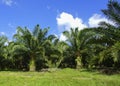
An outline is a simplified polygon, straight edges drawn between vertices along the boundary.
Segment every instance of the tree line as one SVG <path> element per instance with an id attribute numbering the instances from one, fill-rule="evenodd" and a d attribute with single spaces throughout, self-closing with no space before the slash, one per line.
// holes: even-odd
<path id="1" fill-rule="evenodd" d="M 9 41 L 7 37 L 2 35 L 0 37 L 0 70 L 16 70 L 33 71 L 37 70 L 38 71 L 44 68 L 65 68 L 67 67 L 80 69 L 83 68 L 90 68 L 88 69 L 95 68 L 110 68 L 119 69 L 120 67 L 120 3 L 116 1 L 112 0 L 110 0 L 107 5 L 107 9 L 103 9 L 102 11 L 105 16 L 111 21 L 115 24 L 110 24 L 106 22 L 100 22 L 99 27 L 89 28 L 84 28 L 83 30 L 79 30 L 79 28 L 71 28 L 70 31 L 65 31 L 64 30 L 63 35 L 67 38 L 66 41 L 60 41 L 59 38 L 54 35 L 48 35 L 49 28 L 47 28 L 41 29 L 39 25 L 36 25 L 33 31 L 30 31 L 27 27 L 23 28 L 19 27 L 18 26 L 16 34 L 14 34 L 13 39 L 12 41 Z"/>

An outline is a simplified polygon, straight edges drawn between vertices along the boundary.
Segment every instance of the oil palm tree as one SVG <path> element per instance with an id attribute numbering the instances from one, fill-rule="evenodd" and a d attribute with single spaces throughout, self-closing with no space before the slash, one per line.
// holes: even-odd
<path id="1" fill-rule="evenodd" d="M 104 50 L 101 51 L 99 55 L 100 59 L 100 62 L 102 62 L 107 59 L 112 59 L 113 62 L 118 62 L 120 57 L 119 58 L 119 54 L 120 48 L 119 50 L 120 44 L 120 3 L 118 3 L 118 2 L 114 0 L 111 0 L 109 1 L 107 7 L 108 5 L 107 9 L 102 10 L 102 11 L 107 18 L 111 21 L 113 22 L 113 24 L 105 23 L 107 22 L 102 22 L 100 23 L 100 27 L 96 29 L 93 30 L 97 31 L 95 32 L 100 34 L 104 36 L 102 37 L 100 42 L 103 44 L 104 44 Z"/>
<path id="2" fill-rule="evenodd" d="M 107 9 L 102 10 L 102 11 L 107 18 L 108 16 L 108 20 L 109 19 L 115 23 L 118 28 L 120 25 L 120 3 L 115 0 L 109 0 L 108 4 L 107 5 Z"/>
<path id="3" fill-rule="evenodd" d="M 5 56 L 5 51 L 6 47 L 5 44 L 7 41 L 7 37 L 5 36 L 0 36 L 0 70 L 5 68 L 5 61 L 6 57 Z"/>
<path id="4" fill-rule="evenodd" d="M 43 56 L 44 52 L 45 54 L 44 47 L 46 43 L 45 40 L 47 40 L 47 33 L 49 28 L 46 28 L 42 30 L 43 29 L 40 29 L 39 25 L 37 25 L 34 30 L 33 32 L 32 32 L 26 28 L 23 29 L 20 27 L 17 28 L 17 32 L 14 36 L 15 39 L 13 40 L 19 45 L 17 46 L 16 47 L 15 53 L 16 51 L 21 51 L 22 54 L 26 52 L 27 56 L 28 55 L 30 59 L 30 71 L 35 71 L 35 61 L 37 57 Z M 21 52 L 17 52 L 19 53 Z"/>
<path id="5" fill-rule="evenodd" d="M 63 33 L 66 38 L 67 38 L 66 42 L 68 43 L 69 47 L 69 49 L 73 54 L 75 58 L 76 64 L 76 68 L 82 68 L 83 64 L 82 63 L 82 57 L 83 59 L 82 54 L 85 52 L 87 52 L 87 43 L 89 43 L 89 41 L 93 38 L 92 35 L 95 34 L 92 30 L 93 29 L 86 29 L 79 31 L 79 29 L 77 28 L 73 29 L 72 27 L 70 30 L 71 31 L 64 31 Z"/>
<path id="6" fill-rule="evenodd" d="M 68 46 L 65 42 L 61 41 L 56 37 L 55 36 L 54 40 L 49 40 L 50 41 L 48 45 L 49 45 L 47 49 L 46 47 L 47 51 L 46 49 L 46 59 L 45 59 L 47 62 L 47 66 L 48 64 L 49 68 L 58 68 L 61 62 L 63 61 L 64 57 L 64 52 L 68 47 Z M 49 37 L 47 38 L 49 39 Z"/>

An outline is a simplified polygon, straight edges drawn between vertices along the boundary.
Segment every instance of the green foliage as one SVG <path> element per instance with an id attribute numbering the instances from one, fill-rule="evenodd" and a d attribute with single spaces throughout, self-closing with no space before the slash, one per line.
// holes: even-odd
<path id="1" fill-rule="evenodd" d="M 5 45 L 7 42 L 7 37 L 3 36 L 0 36 L 0 70 L 2 70 L 6 68 L 6 62 L 5 57 L 6 59 L 5 55 L 6 45 Z"/>
<path id="2" fill-rule="evenodd" d="M 6 36 L 0 36 L 0 70 L 21 70 L 26 71 L 30 70 L 31 71 L 35 71 L 35 70 L 39 71 L 42 69 L 51 68 L 49 69 L 60 68 L 64 68 L 68 67 L 80 69 L 81 68 L 110 68 L 119 70 L 120 68 L 120 17 L 120 3 L 114 0 L 110 0 L 107 5 L 107 9 L 103 9 L 102 11 L 105 16 L 111 21 L 114 23 L 110 24 L 105 22 L 100 22 L 99 27 L 91 28 L 86 28 L 82 30 L 79 30 L 79 28 L 71 28 L 68 32 L 68 30 L 63 32 L 63 35 L 67 38 L 66 41 L 60 41 L 59 38 L 54 35 L 48 35 L 48 32 L 50 28 L 47 28 L 41 29 L 39 25 L 36 25 L 33 31 L 30 31 L 27 27 L 23 28 L 18 26 L 16 34 L 14 34 L 13 39 L 12 41 L 8 41 Z"/>
<path id="3" fill-rule="evenodd" d="M 47 45 L 46 48 L 46 58 L 45 59 L 49 68 L 58 68 L 62 61 L 63 61 L 64 57 L 64 52 L 68 47 L 68 46 L 65 42 L 61 41 L 59 41 L 59 39 L 55 37 L 54 36 L 55 39 L 54 40 L 50 40 L 49 43 L 48 47 Z M 51 38 L 50 36 L 49 38 Z"/>
<path id="4" fill-rule="evenodd" d="M 82 68 L 83 66 L 84 61 L 83 63 L 82 60 L 83 59 L 85 58 L 81 56 L 83 56 L 83 52 L 84 53 L 88 51 L 88 46 L 87 46 L 89 43 L 93 38 L 92 36 L 95 34 L 92 30 L 93 29 L 86 29 L 79 31 L 79 29 L 77 28 L 73 29 L 75 28 L 71 28 L 71 30 L 69 31 L 64 31 L 63 33 L 66 37 L 67 38 L 66 42 L 67 42 L 69 46 L 69 51 L 70 49 L 69 53 L 73 52 L 72 53 L 71 57 L 73 57 L 75 58 L 76 65 L 76 68 Z"/>
<path id="5" fill-rule="evenodd" d="M 18 27 L 17 32 L 14 36 L 15 40 L 15 41 L 17 44 L 14 52 L 15 52 L 19 57 L 21 53 L 21 56 L 27 55 L 30 59 L 27 60 L 31 61 L 29 63 L 31 72 L 33 68 L 34 69 L 33 72 L 35 69 L 35 60 L 41 56 L 45 57 L 44 56 L 45 51 L 44 46 L 46 45 L 47 41 L 47 35 L 46 37 L 48 30 L 48 28 L 42 29 L 44 30 L 40 29 L 39 25 L 37 25 L 32 33 L 29 29 L 25 28 L 23 29 L 20 27 Z"/>
<path id="6" fill-rule="evenodd" d="M 115 0 L 111 0 L 109 1 L 107 7 L 108 5 L 107 9 L 102 10 L 103 13 L 112 21 L 119 26 L 120 26 L 120 14 L 119 16 L 120 10 L 120 3 Z"/>

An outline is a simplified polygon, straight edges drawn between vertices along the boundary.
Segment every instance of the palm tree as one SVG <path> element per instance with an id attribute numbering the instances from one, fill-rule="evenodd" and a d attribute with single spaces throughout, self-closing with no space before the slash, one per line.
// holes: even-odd
<path id="1" fill-rule="evenodd" d="M 5 47 L 6 49 L 5 44 L 7 41 L 7 37 L 3 36 L 0 36 L 0 69 L 4 69 L 5 67 L 5 58 L 6 60 L 5 53 Z"/>
<path id="2" fill-rule="evenodd" d="M 0 55 L 2 56 L 4 52 L 5 44 L 7 41 L 7 37 L 3 36 L 0 36 Z"/>
<path id="3" fill-rule="evenodd" d="M 100 34 L 103 36 L 99 38 L 102 40 L 100 40 L 101 46 L 103 43 L 104 49 L 100 52 L 99 56 L 100 58 L 100 62 L 102 62 L 107 59 L 108 59 L 107 62 L 110 62 L 111 58 L 113 62 L 118 62 L 119 60 L 119 54 L 120 48 L 119 50 L 120 44 L 120 3 L 116 2 L 118 1 L 110 0 L 108 3 L 108 8 L 103 10 L 102 11 L 107 18 L 115 24 L 110 25 L 112 24 L 110 24 L 105 22 L 101 22 L 100 25 L 100 27 L 93 30 L 95 31 L 95 32 Z"/>
<path id="4" fill-rule="evenodd" d="M 56 41 L 58 42 L 53 45 L 55 49 L 53 50 L 55 50 L 59 53 L 55 53 L 54 52 L 54 56 L 56 54 L 56 55 L 58 59 L 56 63 L 56 67 L 58 67 L 61 63 L 65 57 L 64 54 L 65 52 L 68 48 L 67 42 L 66 44 L 64 41 Z"/>
<path id="5" fill-rule="evenodd" d="M 47 40 L 47 35 L 46 37 L 49 28 L 46 28 L 42 30 L 43 29 L 40 29 L 39 25 L 37 25 L 34 30 L 33 32 L 30 32 L 27 28 L 23 29 L 20 27 L 17 28 L 17 34 L 14 35 L 15 40 L 14 41 L 19 45 L 15 47 L 17 48 L 16 49 L 15 51 L 21 51 L 22 55 L 25 51 L 27 53 L 30 58 L 30 71 L 35 71 L 35 61 L 37 57 L 39 58 L 40 56 L 44 56 L 43 54 L 45 53 L 44 48 L 45 44 L 46 44 L 45 40 Z M 21 52 L 17 52 L 19 53 Z"/>
<path id="6" fill-rule="evenodd" d="M 115 23 L 117 27 L 118 26 L 119 28 L 120 24 L 120 3 L 115 0 L 109 0 L 108 4 L 107 5 L 107 9 L 102 10 L 102 12 L 105 13 L 103 14 L 109 18 L 107 19 L 109 19 Z"/>
<path id="7" fill-rule="evenodd" d="M 77 28 L 73 29 L 72 27 L 70 31 L 64 31 L 63 33 L 66 38 L 67 38 L 66 42 L 68 43 L 70 49 L 69 49 L 73 54 L 75 58 L 76 64 L 76 68 L 82 68 L 83 64 L 82 63 L 82 54 L 87 51 L 87 47 L 86 49 L 87 45 L 87 44 L 91 38 L 91 34 L 92 35 L 95 33 L 90 30 L 92 29 L 86 29 L 79 31 L 79 29 Z"/>
<path id="8" fill-rule="evenodd" d="M 51 68 L 58 68 L 58 67 L 63 60 L 64 58 L 64 52 L 67 48 L 68 47 L 66 43 L 62 41 L 60 41 L 56 36 L 55 38 L 54 34 L 51 41 L 51 37 L 48 37 L 49 41 L 49 45 L 48 43 L 49 47 L 48 45 L 46 49 L 45 47 L 46 51 L 46 59 L 45 59 L 47 62 L 48 67 Z M 54 40 L 53 38 L 54 36 Z"/>

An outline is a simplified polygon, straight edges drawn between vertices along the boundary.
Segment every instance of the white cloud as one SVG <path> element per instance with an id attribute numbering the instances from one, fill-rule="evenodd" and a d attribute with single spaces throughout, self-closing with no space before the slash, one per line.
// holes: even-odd
<path id="1" fill-rule="evenodd" d="M 87 27 L 88 26 L 84 24 L 82 20 L 83 19 L 77 18 L 79 17 L 74 18 L 71 14 L 63 12 L 56 18 L 58 26 L 63 28 L 67 30 L 71 29 L 69 28 L 74 28 L 78 27 L 79 29 L 80 30 Z"/>
<path id="2" fill-rule="evenodd" d="M 0 32 L 0 35 L 5 35 L 5 33 L 4 32 Z"/>
<path id="3" fill-rule="evenodd" d="M 10 44 L 7 42 L 6 41 L 4 45 L 7 46 Z"/>
<path id="4" fill-rule="evenodd" d="M 60 36 L 59 40 L 60 38 L 60 41 L 65 41 L 67 39 L 61 32 Z"/>
<path id="5" fill-rule="evenodd" d="M 114 25 L 114 23 L 106 18 L 101 16 L 100 14 L 94 14 L 91 18 L 90 16 L 88 23 L 90 28 L 91 27 L 98 27 L 100 22 L 104 22 L 103 21 L 111 24 Z"/>
<path id="6" fill-rule="evenodd" d="M 82 29 L 87 27 L 87 25 L 83 23 L 82 19 L 78 18 L 79 17 L 74 18 L 71 14 L 64 12 L 63 12 L 56 18 L 58 26 L 61 31 L 62 28 L 62 30 L 66 29 L 64 30 L 70 30 L 70 28 L 77 28 L 78 26 L 79 30 L 83 30 Z M 65 41 L 67 39 L 61 32 L 60 37 L 60 41 Z"/>
<path id="7" fill-rule="evenodd" d="M 15 4 L 17 3 L 12 0 L 2 0 L 3 4 L 7 5 L 8 6 L 13 6 L 11 5 Z"/>
<path id="8" fill-rule="evenodd" d="M 57 24 L 60 30 L 63 31 L 64 29 L 69 31 L 71 29 L 69 28 L 74 28 L 78 27 L 79 29 L 80 30 L 81 30 L 87 27 L 98 27 L 100 22 L 104 22 L 103 21 L 111 24 L 114 25 L 114 23 L 106 18 L 99 14 L 93 14 L 93 16 L 91 16 L 88 20 L 88 24 L 87 22 L 88 25 L 85 24 L 82 20 L 83 19 L 76 17 L 75 19 L 71 14 L 64 12 L 62 12 L 58 17 L 57 15 L 56 21 L 57 19 Z M 65 41 L 66 39 L 66 37 L 61 33 L 59 36 L 61 41 Z"/>

